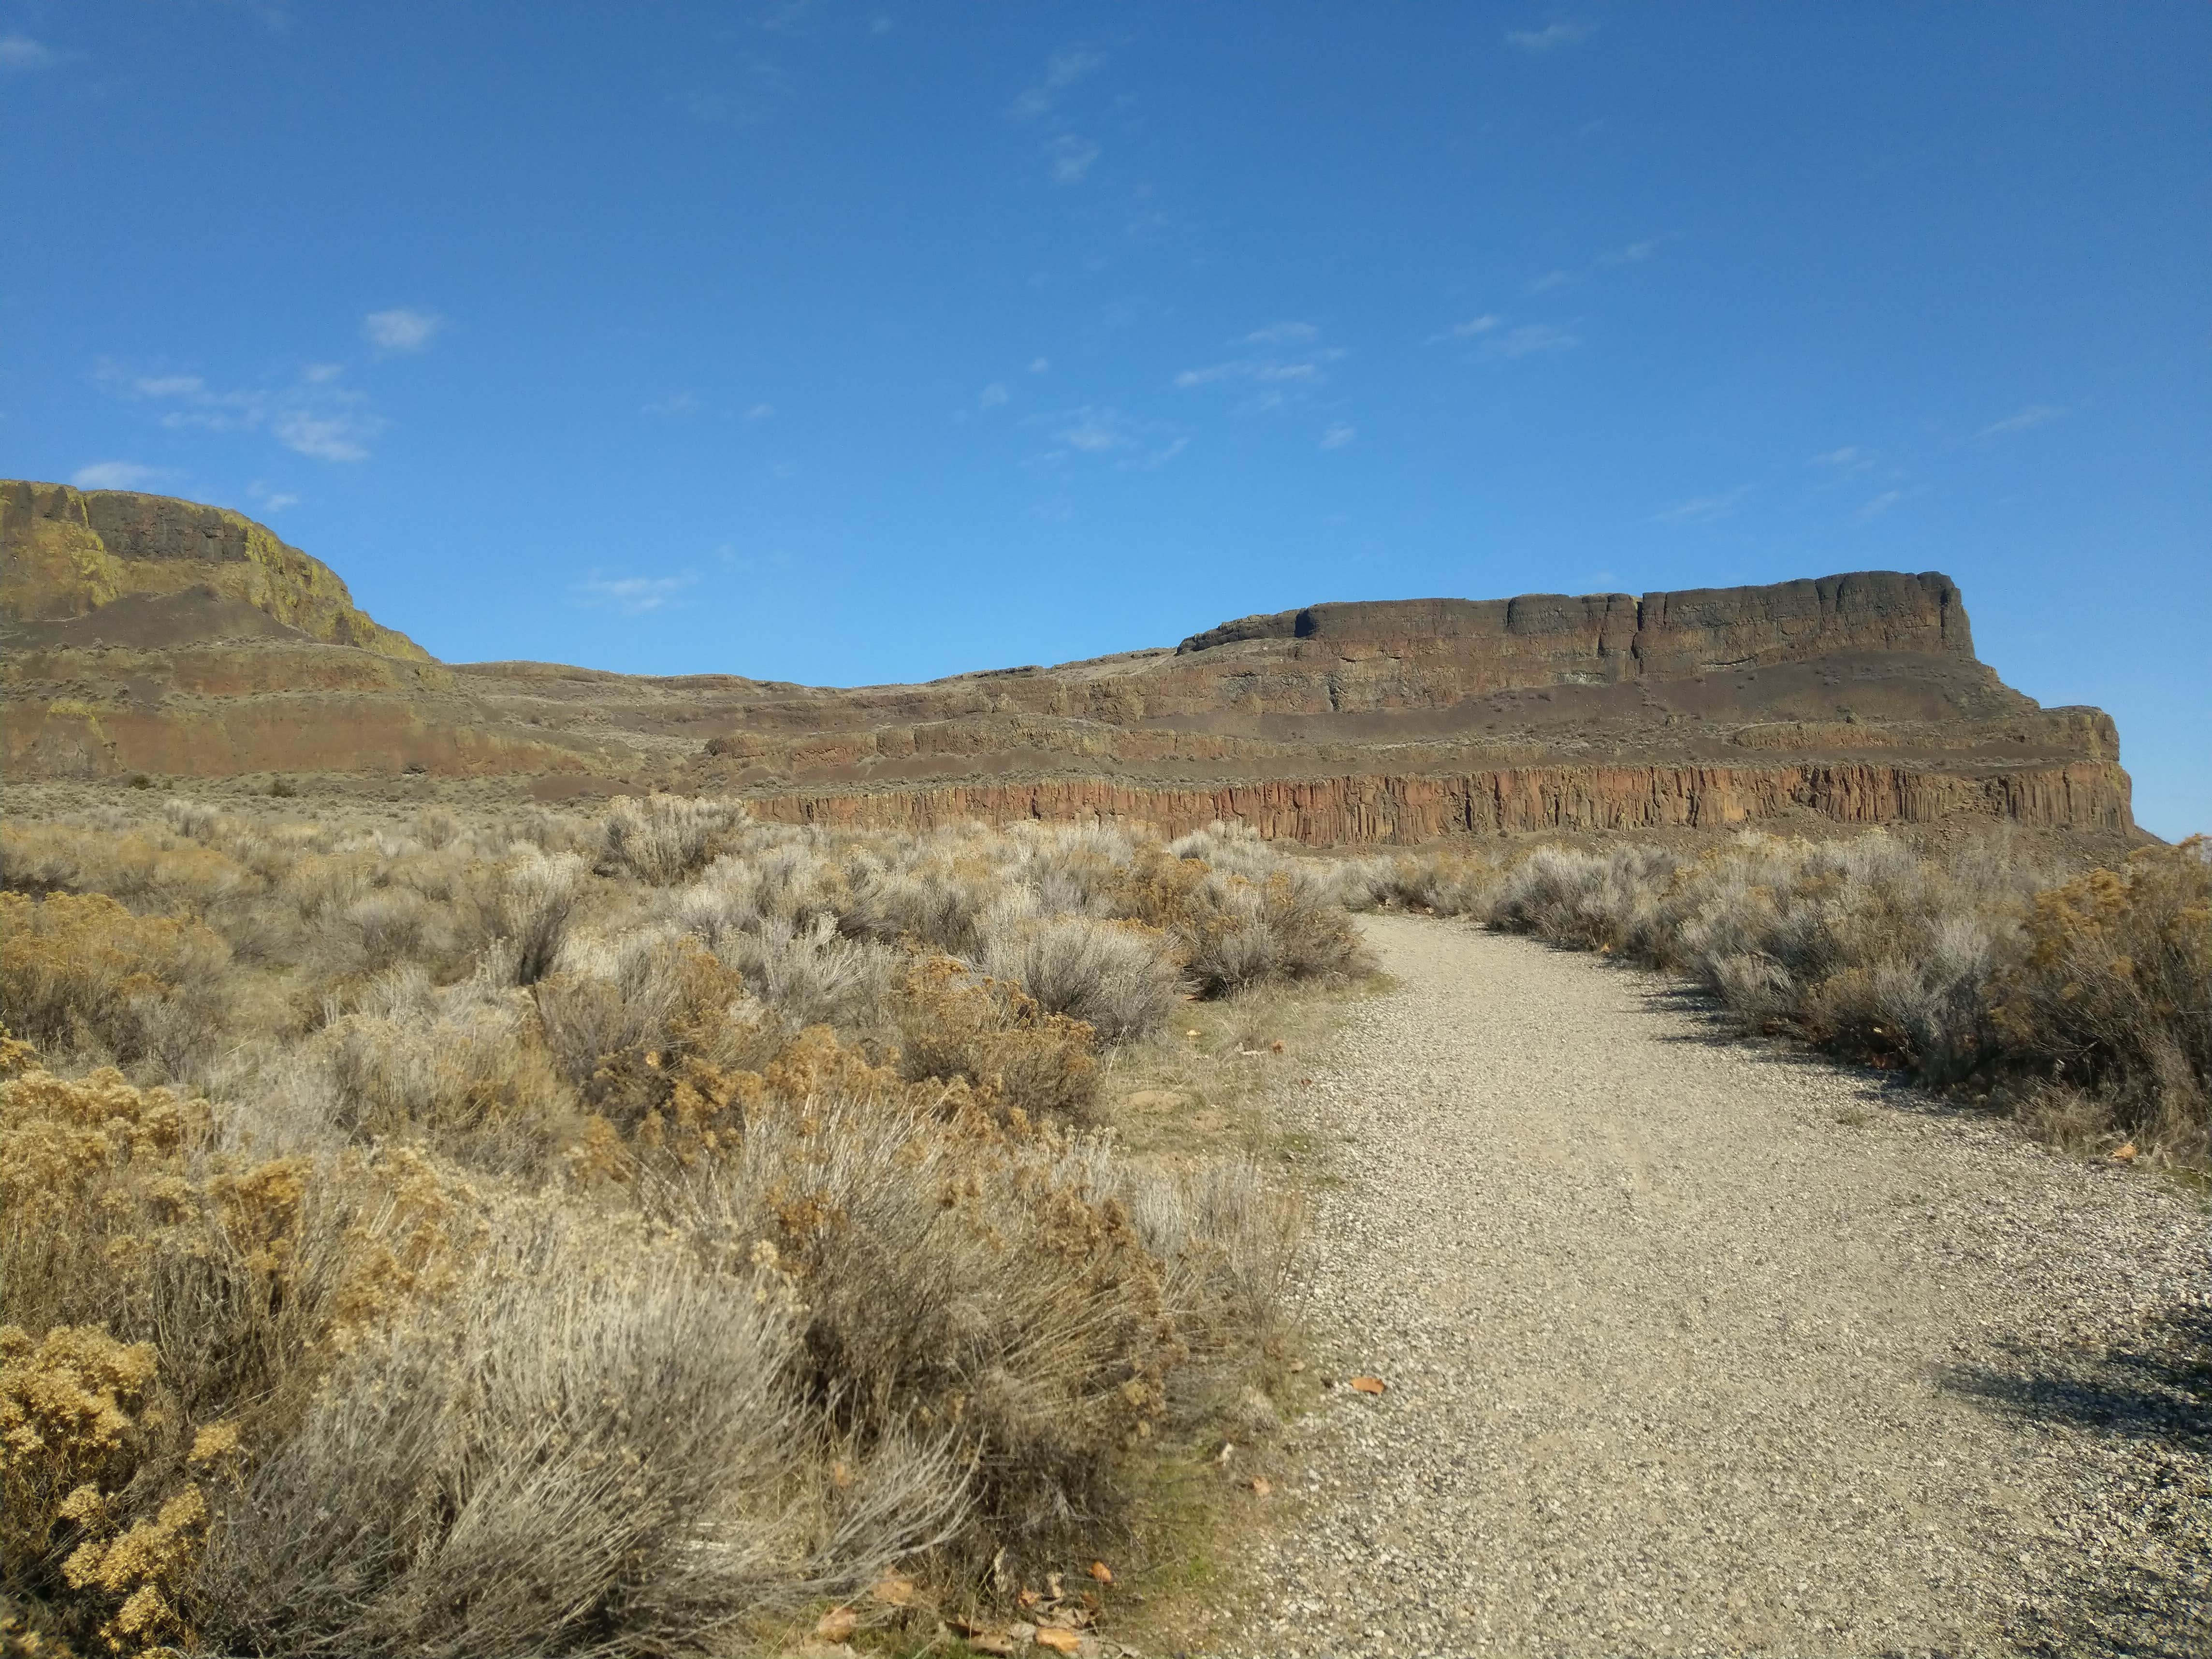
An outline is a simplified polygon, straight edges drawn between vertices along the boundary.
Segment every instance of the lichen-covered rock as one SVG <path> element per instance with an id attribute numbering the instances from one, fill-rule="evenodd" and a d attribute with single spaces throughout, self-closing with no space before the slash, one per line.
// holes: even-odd
<path id="1" fill-rule="evenodd" d="M 377 623 L 355 605 L 345 583 L 325 564 L 282 541 L 266 527 L 228 509 L 138 492 L 76 489 L 70 485 L 0 481 L 0 620 L 27 623 L 88 617 L 127 595 L 169 596 L 202 589 L 245 605 L 316 641 L 425 662 L 429 654 L 406 636 Z"/>

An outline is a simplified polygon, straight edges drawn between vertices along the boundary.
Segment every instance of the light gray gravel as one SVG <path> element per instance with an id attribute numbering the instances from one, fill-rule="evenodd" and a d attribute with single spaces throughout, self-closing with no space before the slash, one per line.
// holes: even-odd
<path id="1" fill-rule="evenodd" d="M 1363 1006 L 1335 1059 L 1286 1109 L 1328 1152 L 1307 1288 L 1321 1372 L 1339 1381 L 1294 1431 L 1306 1488 L 1284 1532 L 1252 1562 L 1237 1645 L 1254 1653 L 1632 1654 L 2212 1653 L 2205 1382 L 2178 1331 L 2207 1331 L 2205 1210 L 2154 1176 L 2058 1157 L 1877 1076 L 1727 1039 L 1701 1005 L 1659 977 L 1442 921 L 1369 918 L 1366 936 L 1400 988 Z M 1388 1380 L 1380 1400 L 1342 1385 L 1363 1372 Z"/>

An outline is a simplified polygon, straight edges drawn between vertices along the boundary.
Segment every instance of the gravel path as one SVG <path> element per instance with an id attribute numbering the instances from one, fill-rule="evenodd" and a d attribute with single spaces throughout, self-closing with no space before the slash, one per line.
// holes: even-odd
<path id="1" fill-rule="evenodd" d="M 1364 925 L 1397 988 L 1362 1008 L 1336 1058 L 1289 1109 L 1330 1151 L 1308 1288 L 1324 1403 L 1293 1427 L 1306 1486 L 1253 1567 L 1233 1645 L 1263 1653 L 2212 1653 L 2212 1440 L 2205 1412 L 2205 1210 L 2154 1177 L 2059 1158 L 1876 1076 L 1728 1040 L 1698 1002 L 1658 977 L 1452 923 L 1382 917 Z M 1343 1385 L 1363 1372 L 1388 1379 L 1379 1400 Z"/>

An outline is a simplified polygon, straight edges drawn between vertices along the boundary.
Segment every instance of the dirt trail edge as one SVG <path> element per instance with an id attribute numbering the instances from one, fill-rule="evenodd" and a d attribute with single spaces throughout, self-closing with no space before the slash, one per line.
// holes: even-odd
<path id="1" fill-rule="evenodd" d="M 1295 1126 L 1333 1144 L 1305 1289 L 1328 1392 L 1292 1430 L 1307 1471 L 1278 1534 L 1246 1566 L 1249 1591 L 1205 1645 L 1209 1652 L 1571 1654 L 2212 1653 L 2205 1375 L 2207 1222 L 2203 1206 L 2153 1176 L 2063 1158 L 1875 1075 L 1729 1040 L 1698 1001 L 1658 977 L 1452 923 L 1380 917 L 1364 927 L 1396 989 L 1358 1012 L 1334 1060 L 1288 1107 Z M 1388 1380 L 1380 1399 L 1344 1386 L 1359 1373 Z"/>

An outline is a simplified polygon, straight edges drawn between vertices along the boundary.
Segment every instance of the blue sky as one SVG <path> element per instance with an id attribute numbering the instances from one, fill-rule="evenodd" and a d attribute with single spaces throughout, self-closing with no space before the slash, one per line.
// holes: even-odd
<path id="1" fill-rule="evenodd" d="M 2040 5 L 921 4 L 320 6 L 251 3 L 0 4 L 0 119 L 17 227 L 0 284 L 0 471 L 161 490 L 240 507 L 338 568 L 369 610 L 450 660 L 527 656 L 647 672 L 715 670 L 826 684 L 893 681 L 1167 642 L 1229 617 L 1326 599 L 1721 586 L 1868 568 L 1947 570 L 1964 586 L 1983 657 L 2045 703 L 2098 702 L 2118 718 L 2145 824 L 2169 836 L 2212 823 L 2212 8 L 2193 3 Z"/>

